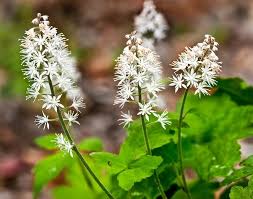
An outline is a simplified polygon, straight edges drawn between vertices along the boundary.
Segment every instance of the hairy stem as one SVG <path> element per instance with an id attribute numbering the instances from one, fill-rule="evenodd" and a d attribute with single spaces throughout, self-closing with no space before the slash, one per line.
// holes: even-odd
<path id="1" fill-rule="evenodd" d="M 61 110 L 58 106 L 57 109 L 57 113 L 59 120 L 60 123 L 64 133 L 68 139 L 68 140 L 73 146 L 73 150 L 76 154 L 82 164 L 87 170 L 89 173 L 100 187 L 106 194 L 110 199 L 115 199 L 112 195 L 102 183 L 97 177 L 83 157 L 82 155 L 75 144 L 64 122 L 64 121 Z M 52 96 L 55 96 L 55 94 L 51 78 L 48 75 L 48 80 Z"/>
<path id="2" fill-rule="evenodd" d="M 181 131 L 183 119 L 184 108 L 187 96 L 189 90 L 189 86 L 185 91 L 181 107 L 179 119 L 178 130 L 178 154 L 180 170 L 181 176 L 182 176 L 183 188 L 188 197 L 188 199 L 192 199 L 190 192 L 187 185 L 186 178 L 184 173 L 183 160 L 182 143 L 182 138 Z"/>
<path id="3" fill-rule="evenodd" d="M 144 139 L 145 142 L 148 155 L 152 155 L 151 147 L 150 147 L 147 131 L 146 126 L 145 119 L 143 115 L 141 115 L 142 127 L 143 131 Z M 166 195 L 165 194 L 161 183 L 157 172 L 155 169 L 154 172 L 155 181 L 158 187 L 159 191 L 160 192 L 163 199 L 167 199 Z M 138 92 L 139 102 L 142 103 L 142 95 L 141 88 L 138 84 Z"/>

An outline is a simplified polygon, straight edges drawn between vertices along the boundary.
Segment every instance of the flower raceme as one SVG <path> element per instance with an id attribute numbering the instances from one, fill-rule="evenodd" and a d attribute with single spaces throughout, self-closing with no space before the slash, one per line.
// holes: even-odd
<path id="1" fill-rule="evenodd" d="M 151 49 L 154 49 L 154 45 L 156 41 L 160 41 L 166 37 L 166 33 L 169 28 L 165 19 L 163 15 L 157 12 L 156 7 L 153 1 L 151 0 L 146 0 L 143 5 L 143 9 L 141 13 L 137 16 L 135 18 L 135 29 L 137 32 L 138 37 L 139 37 L 143 40 L 143 44 L 142 45 Z"/>
<path id="2" fill-rule="evenodd" d="M 218 49 L 218 44 L 215 40 L 215 38 L 209 35 L 205 35 L 204 41 L 191 48 L 186 48 L 184 52 L 180 54 L 178 60 L 173 62 L 172 65 L 174 71 L 174 75 L 172 76 L 170 86 L 175 86 L 175 92 L 182 88 L 186 89 L 189 88 L 195 88 L 195 94 L 201 95 L 201 94 L 205 95 L 209 95 L 208 91 L 211 87 L 216 85 L 216 80 L 215 80 L 217 76 L 221 70 L 221 64 L 218 57 L 215 53 Z"/>
<path id="3" fill-rule="evenodd" d="M 160 79 L 162 70 L 158 55 L 151 50 L 142 46 L 142 40 L 136 37 L 136 32 L 126 35 L 127 40 L 127 45 L 124 49 L 122 54 L 118 58 L 116 61 L 117 62 L 114 81 L 117 81 L 117 85 L 118 89 L 115 101 L 114 103 L 119 105 L 122 109 L 126 103 L 134 103 L 139 107 L 139 111 L 136 115 L 143 115 L 148 121 L 151 114 L 158 118 L 157 122 L 160 122 L 163 128 L 170 123 L 168 119 L 166 110 L 161 116 L 154 109 L 157 105 L 156 101 L 158 96 L 158 93 L 164 89 Z M 123 113 L 120 120 L 122 125 L 127 126 L 133 121 L 131 113 L 128 110 L 128 113 Z"/>
<path id="4" fill-rule="evenodd" d="M 35 123 L 40 127 L 41 125 L 45 129 L 50 127 L 49 122 L 58 121 L 60 118 L 49 118 L 49 116 L 45 114 L 44 110 L 52 110 L 56 112 L 60 110 L 64 112 L 63 119 L 69 127 L 74 123 L 78 124 L 77 119 L 81 108 L 85 106 L 82 96 L 82 91 L 75 85 L 80 76 L 76 68 L 76 64 L 74 59 L 67 48 L 66 39 L 62 33 L 58 33 L 57 29 L 49 25 L 48 16 L 44 15 L 38 14 L 36 18 L 31 22 L 36 26 L 25 32 L 25 36 L 21 40 L 21 51 L 23 70 L 25 77 L 29 80 L 30 84 L 28 91 L 27 99 L 31 99 L 41 101 L 43 102 L 42 109 L 42 116 L 36 116 Z M 60 149 L 69 153 L 72 157 L 72 143 L 63 138 L 63 134 L 58 134 L 57 137 L 56 142 Z M 68 100 L 68 102 L 64 104 L 62 103 L 65 96 Z"/>

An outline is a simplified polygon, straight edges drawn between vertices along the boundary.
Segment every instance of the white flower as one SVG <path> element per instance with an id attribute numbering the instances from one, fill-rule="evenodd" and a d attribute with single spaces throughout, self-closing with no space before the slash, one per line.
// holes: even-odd
<path id="1" fill-rule="evenodd" d="M 158 93 L 164 89 L 164 86 L 161 82 L 161 77 L 162 69 L 161 64 L 159 60 L 159 56 L 151 50 L 147 48 L 142 46 L 142 40 L 136 36 L 136 31 L 126 36 L 128 40 L 122 54 L 117 58 L 116 62 L 117 62 L 114 79 L 117 83 L 117 88 L 118 88 L 114 104 L 118 104 L 122 109 L 126 103 L 137 104 L 139 107 L 139 111 L 137 115 L 143 115 L 148 121 L 150 114 L 155 112 L 153 109 L 157 107 L 157 103 Z M 128 114 L 123 113 L 122 117 L 119 121 L 126 126 L 133 120 L 131 115 L 128 111 Z"/>
<path id="2" fill-rule="evenodd" d="M 53 108 L 56 112 L 58 107 L 63 108 L 65 107 L 60 103 L 61 95 L 57 96 L 46 95 L 45 97 L 44 95 L 44 100 L 43 98 L 44 103 L 42 107 L 42 108 L 49 109 Z"/>
<path id="3" fill-rule="evenodd" d="M 148 78 L 147 77 L 147 73 L 145 71 L 141 71 L 143 72 L 140 72 L 135 75 L 134 74 L 133 80 L 134 78 L 133 82 L 136 83 L 140 86 L 142 86 Z"/>
<path id="4" fill-rule="evenodd" d="M 177 92 L 179 88 L 187 88 L 185 84 L 184 83 L 185 80 L 183 79 L 183 75 L 181 74 L 178 75 L 172 76 L 172 82 L 168 85 L 173 86 L 175 86 L 175 92 Z"/>
<path id="5" fill-rule="evenodd" d="M 139 103 L 139 113 L 138 111 L 137 115 L 141 115 L 145 116 L 145 117 L 149 122 L 149 115 L 152 113 L 154 113 L 154 110 L 152 110 L 152 106 L 151 103 L 149 103 L 143 104 Z"/>
<path id="6" fill-rule="evenodd" d="M 43 125 L 43 129 L 47 128 L 48 130 L 49 128 L 49 119 L 47 115 L 46 116 L 42 110 L 42 112 L 43 116 L 39 116 L 37 115 L 35 120 L 36 126 L 37 124 L 39 128 L 41 125 Z"/>
<path id="7" fill-rule="evenodd" d="M 209 95 L 208 90 L 209 92 L 208 88 L 209 86 L 204 83 L 199 83 L 197 86 L 197 88 L 195 92 L 195 94 L 199 94 L 199 98 L 201 95 L 201 94 L 205 95 Z"/>
<path id="8" fill-rule="evenodd" d="M 154 113 L 154 114 L 157 118 L 157 120 L 165 130 L 166 128 L 167 125 L 171 125 L 171 121 L 169 121 L 169 119 L 167 115 L 169 114 L 167 113 L 169 112 L 165 111 L 161 114 Z"/>
<path id="9" fill-rule="evenodd" d="M 135 101 L 134 97 L 138 95 L 138 86 L 140 87 L 143 93 L 143 97 L 147 98 L 149 95 L 153 95 L 157 96 L 157 92 L 161 91 L 164 87 L 161 85 L 160 81 L 161 67 L 158 55 L 154 52 L 140 45 L 142 41 L 136 37 L 134 32 L 133 34 L 126 36 L 129 38 L 127 42 L 127 46 L 124 50 L 122 54 L 118 57 L 117 62 L 114 80 L 118 82 L 118 90 L 114 104 L 120 104 L 120 107 L 124 107 L 124 104 L 130 101 Z"/>
<path id="10" fill-rule="evenodd" d="M 198 84 L 198 83 L 200 76 L 195 73 L 194 69 L 191 69 L 190 72 L 186 72 L 184 78 L 185 79 L 187 83 L 187 87 L 192 86 L 196 87 Z"/>
<path id="11" fill-rule="evenodd" d="M 70 51 L 68 50 L 66 42 L 67 40 L 63 34 L 58 32 L 56 28 L 49 25 L 48 16 L 38 13 L 36 18 L 32 22 L 35 26 L 25 32 L 24 36 L 21 40 L 21 56 L 24 75 L 31 85 L 27 91 L 27 99 L 40 100 L 44 102 L 42 106 L 43 109 L 49 109 L 53 108 L 56 112 L 58 108 L 62 108 L 62 111 L 69 121 L 68 124 L 77 123 L 76 121 L 78 114 L 72 114 L 72 112 L 67 112 L 69 108 L 73 108 L 77 111 L 84 106 L 81 89 L 77 87 L 76 83 L 80 77 L 80 73 L 77 71 L 75 59 L 71 55 Z M 49 127 L 48 122 L 53 120 L 46 120 L 46 117 L 37 116 L 35 121 L 39 126 L 40 122 L 45 127 Z M 61 103 L 61 96 L 65 96 L 69 100 L 65 101 L 66 107 Z"/>
<path id="12" fill-rule="evenodd" d="M 42 50 L 42 48 L 45 44 L 45 40 L 46 38 L 41 35 L 36 36 L 38 37 L 34 37 L 34 44 L 39 47 L 40 50 Z"/>
<path id="13" fill-rule="evenodd" d="M 123 124 L 123 127 L 128 126 L 129 126 L 132 121 L 133 121 L 132 116 L 129 111 L 126 113 L 122 113 L 121 117 L 122 116 L 122 118 L 121 118 L 117 121 L 121 121 L 120 125 L 121 124 Z"/>
<path id="14" fill-rule="evenodd" d="M 221 63 L 215 53 L 218 49 L 218 44 L 215 40 L 215 38 L 209 35 L 205 35 L 205 38 L 203 42 L 198 44 L 191 48 L 186 48 L 184 52 L 180 54 L 177 61 L 172 62 L 173 70 L 175 70 L 170 86 L 175 86 L 176 93 L 178 89 L 183 88 L 188 89 L 186 88 L 195 87 L 195 94 L 199 94 L 199 96 L 204 95 L 208 95 L 208 88 L 215 86 L 217 82 L 216 79 L 218 75 L 221 70 Z"/>
<path id="15" fill-rule="evenodd" d="M 72 126 L 72 123 L 75 123 L 80 125 L 81 124 L 77 121 L 78 115 L 78 113 L 74 113 L 76 112 L 70 110 L 70 111 L 64 113 L 65 119 L 66 120 L 68 121 L 69 126 Z"/>
<path id="16" fill-rule="evenodd" d="M 69 153 L 72 158 L 73 156 L 73 151 L 72 153 L 73 145 L 74 144 L 72 144 L 64 138 L 63 134 L 56 134 L 56 139 L 55 137 L 54 141 L 59 148 L 59 149 L 65 153 Z"/>
<path id="17" fill-rule="evenodd" d="M 152 94 L 153 96 L 157 97 L 157 93 L 158 93 L 164 89 L 164 87 L 160 82 L 153 80 L 151 80 L 151 82 L 146 84 L 146 88 L 148 92 Z"/>
<path id="18" fill-rule="evenodd" d="M 143 45 L 151 49 L 154 49 L 154 45 L 155 41 L 159 41 L 165 38 L 167 30 L 169 29 L 166 21 L 162 14 L 158 13 L 155 6 L 153 1 L 151 0 L 146 0 L 143 5 L 143 9 L 140 15 L 136 16 L 135 19 L 135 29 L 137 32 L 138 36 L 142 39 L 143 39 Z M 146 36 L 149 35 L 149 37 Z"/>
<path id="19" fill-rule="evenodd" d="M 58 72 L 58 67 L 56 62 L 52 63 L 46 63 L 44 64 L 45 68 L 45 74 L 50 76 L 51 77 L 57 76 Z"/>
<path id="20" fill-rule="evenodd" d="M 60 74 L 62 75 L 58 75 L 56 78 L 56 81 L 58 85 L 58 87 L 59 87 L 64 91 L 66 91 L 73 88 L 72 84 L 73 84 L 70 78 L 64 74 Z"/>
<path id="21" fill-rule="evenodd" d="M 27 100 L 32 98 L 33 100 L 34 98 L 34 102 L 40 94 L 40 91 L 36 88 L 31 87 L 33 88 L 28 88 L 27 93 L 26 100 L 27 98 Z"/>
<path id="22" fill-rule="evenodd" d="M 45 74 L 40 74 L 42 75 L 36 75 L 32 81 L 33 82 L 32 87 L 38 89 L 36 90 L 41 90 L 39 89 L 43 87 L 44 88 L 45 88 L 47 83 L 46 78 L 47 77 L 43 75 Z"/>
<path id="23" fill-rule="evenodd" d="M 81 108 L 85 108 L 85 104 L 83 98 L 79 96 L 80 97 L 75 97 L 74 96 L 73 101 L 70 107 L 73 107 L 76 111 L 80 112 L 79 109 Z"/>
<path id="24" fill-rule="evenodd" d="M 42 52 L 34 51 L 33 55 L 32 53 L 32 58 L 34 62 L 34 64 L 35 62 L 37 67 L 38 67 L 42 64 L 46 63 L 48 61 L 46 57 L 45 56 L 45 51 Z"/>

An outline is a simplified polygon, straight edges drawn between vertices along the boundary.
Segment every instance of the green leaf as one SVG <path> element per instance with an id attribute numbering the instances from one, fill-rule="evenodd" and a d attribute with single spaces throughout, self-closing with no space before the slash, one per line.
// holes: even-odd
<path id="1" fill-rule="evenodd" d="M 179 120 L 177 119 L 172 119 L 170 120 L 171 122 L 170 128 L 178 128 Z M 183 121 L 182 124 L 182 128 L 189 128 L 190 127 L 187 123 Z"/>
<path id="2" fill-rule="evenodd" d="M 253 100 L 252 102 L 253 96 L 253 87 L 248 85 L 246 82 L 239 78 L 229 78 L 225 79 L 219 79 L 218 82 L 218 89 L 217 94 L 228 94 L 237 104 L 242 105 L 253 105 Z"/>
<path id="3" fill-rule="evenodd" d="M 177 191 L 173 196 L 172 199 L 188 199 L 188 197 L 186 193 L 182 190 Z"/>
<path id="4" fill-rule="evenodd" d="M 36 138 L 35 141 L 36 145 L 37 145 L 42 148 L 45 149 L 49 150 L 53 150 L 57 149 L 57 147 L 55 143 L 53 141 L 55 138 L 55 134 L 50 134 L 42 136 Z"/>
<path id="5" fill-rule="evenodd" d="M 240 162 L 240 147 L 236 140 L 248 137 L 253 134 L 252 124 L 253 106 L 239 106 L 232 101 L 229 96 L 224 94 L 212 96 L 204 97 L 200 99 L 190 94 L 186 102 L 186 110 L 188 109 L 195 108 L 194 114 L 188 114 L 184 121 L 191 127 L 189 128 L 182 129 L 183 139 L 183 145 L 184 161 L 186 166 L 195 168 L 200 178 L 204 180 L 208 180 L 217 177 L 225 177 L 231 169 L 233 169 L 236 163 Z M 220 106 L 217 108 L 217 103 Z"/>
<path id="6" fill-rule="evenodd" d="M 144 179 L 151 176 L 156 168 L 161 164 L 162 160 L 162 158 L 157 156 L 150 156 L 146 155 L 148 156 L 144 156 L 134 162 L 130 164 L 129 163 L 129 168 L 123 171 L 119 174 L 117 178 L 119 182 L 120 187 L 128 191 L 129 190 L 133 187 L 134 183 L 139 182 Z"/>
<path id="7" fill-rule="evenodd" d="M 103 147 L 103 144 L 101 139 L 96 137 L 90 137 L 92 138 L 87 138 L 83 140 L 79 143 L 78 147 L 80 150 L 89 151 L 102 151 Z"/>
<path id="8" fill-rule="evenodd" d="M 253 178 L 251 178 L 249 182 L 247 187 L 237 186 L 232 187 L 232 188 L 229 195 L 230 199 L 252 199 L 253 197 Z"/>
<path id="9" fill-rule="evenodd" d="M 84 196 L 85 194 L 85 199 L 94 199 L 94 197 L 92 191 L 87 190 L 83 191 L 84 187 L 77 187 L 63 186 L 59 186 L 53 189 L 53 193 L 54 199 L 68 199 L 72 198 L 77 199 L 82 199 Z"/>
<path id="10" fill-rule="evenodd" d="M 142 127 L 140 120 L 136 120 L 128 129 L 128 135 L 124 143 L 122 144 L 120 152 L 120 157 L 124 159 L 129 162 L 138 158 L 146 154 L 146 145 L 144 141 L 144 139 Z M 151 118 L 149 123 L 147 123 L 147 132 L 150 145 L 151 149 L 154 149 L 162 146 L 168 143 L 174 138 L 174 137 L 173 133 L 172 135 L 169 127 L 165 130 L 164 130 L 159 123 L 152 121 L 155 119 Z"/>
<path id="11" fill-rule="evenodd" d="M 253 167 L 253 155 L 250 156 L 241 162 L 240 165 L 245 166 Z"/>
<path id="12" fill-rule="evenodd" d="M 69 157 L 70 156 L 65 156 L 61 153 L 57 153 L 57 154 L 49 156 L 48 157 L 44 159 L 39 161 L 35 166 L 33 171 L 34 173 L 34 181 L 33 194 L 34 198 L 37 198 L 39 194 L 43 187 L 44 186 L 50 181 L 57 177 L 60 173 L 66 166 L 68 164 L 72 161 L 71 160 Z"/>
<path id="13" fill-rule="evenodd" d="M 201 181 L 197 181 L 197 182 L 193 184 L 190 188 L 190 192 L 193 199 L 214 199 L 214 193 L 217 189 L 218 187 L 218 183 L 208 183 Z M 171 198 L 174 199 L 188 199 L 188 198 L 184 191 L 180 190 L 176 192 L 176 194 Z"/>
<path id="14" fill-rule="evenodd" d="M 240 146 L 237 141 L 228 137 L 228 138 L 225 139 L 226 140 L 224 143 L 224 139 L 218 139 L 214 140 L 211 144 L 210 142 L 209 148 L 212 153 L 213 154 L 215 159 L 215 163 L 224 167 L 233 167 L 235 163 L 240 161 Z"/>
<path id="15" fill-rule="evenodd" d="M 127 163 L 122 160 L 121 159 L 119 156 L 108 152 L 95 152 L 91 154 L 90 154 L 92 158 L 96 161 L 96 163 L 101 165 L 110 169 L 110 171 L 112 174 L 116 174 L 127 168 Z"/>
<path id="16" fill-rule="evenodd" d="M 78 199 L 83 199 L 84 197 L 88 199 L 108 199 L 108 198 L 101 188 L 98 185 L 89 174 L 85 168 L 83 166 L 78 159 L 75 159 L 72 164 L 67 165 L 65 169 L 64 170 L 64 185 L 58 186 L 53 188 L 52 190 L 53 198 L 56 199 L 71 199 L 69 198 Z M 110 175 L 105 175 L 104 169 L 99 167 L 87 154 L 83 154 L 84 158 L 90 167 L 102 183 L 110 190 Z"/>
<path id="17" fill-rule="evenodd" d="M 225 185 L 225 184 L 229 184 L 233 182 L 237 181 L 243 178 L 245 178 L 251 175 L 253 175 L 253 167 L 243 167 L 243 168 L 236 170 L 231 174 L 225 178 L 223 182 L 221 183 Z"/>
<path id="18" fill-rule="evenodd" d="M 158 190 L 154 176 L 152 176 L 150 177 L 145 179 L 140 182 L 134 184 L 133 188 L 130 190 L 135 193 L 137 193 L 136 192 L 148 199 L 153 199 L 157 198 L 160 194 L 159 190 Z M 169 167 L 164 168 L 162 172 L 160 173 L 159 174 L 159 178 L 164 189 L 164 190 L 168 190 L 169 188 L 174 182 L 176 178 L 175 168 L 173 166 L 169 166 Z M 172 194 L 171 192 L 170 195 Z"/>

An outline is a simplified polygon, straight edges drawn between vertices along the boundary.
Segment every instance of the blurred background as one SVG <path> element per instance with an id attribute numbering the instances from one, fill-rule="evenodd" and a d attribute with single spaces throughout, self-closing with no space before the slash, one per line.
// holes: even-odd
<path id="1" fill-rule="evenodd" d="M 59 31 L 63 32 L 69 40 L 70 49 L 78 61 L 78 68 L 82 75 L 80 83 L 86 97 L 86 108 L 79 120 L 82 125 L 74 127 L 76 140 L 90 136 L 97 136 L 103 139 L 106 150 L 116 152 L 125 135 L 123 129 L 117 123 L 120 113 L 119 107 L 113 105 L 114 96 L 116 91 L 113 76 L 115 59 L 123 49 L 125 42 L 124 35 L 132 31 L 134 18 L 142 10 L 143 0 L 137 0 L 10 0 L 0 0 L 0 199 L 28 199 L 32 197 L 32 180 L 31 169 L 35 162 L 43 157 L 46 153 L 36 147 L 33 141 L 35 137 L 43 134 L 42 130 L 37 128 L 34 123 L 34 116 L 40 113 L 41 109 L 40 105 L 25 100 L 25 95 L 27 84 L 22 75 L 19 51 L 19 39 L 23 37 L 24 31 L 32 27 L 31 20 L 35 17 L 37 12 L 48 15 L 52 25 L 58 27 Z M 164 76 L 170 76 L 171 70 L 169 65 L 186 46 L 190 46 L 203 40 L 204 34 L 208 33 L 213 35 L 220 44 L 219 56 L 223 64 L 222 76 L 238 76 L 253 84 L 253 0 L 154 0 L 157 8 L 165 17 L 170 27 L 166 39 L 157 44 L 156 51 L 160 55 L 164 68 Z M 163 95 L 162 105 L 170 111 L 175 109 L 176 101 L 180 95 L 176 96 L 172 88 L 168 90 Z M 58 126 L 54 126 L 53 131 L 57 132 Z M 48 198 L 46 192 L 41 198 Z"/>

